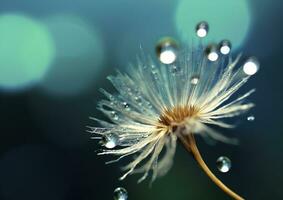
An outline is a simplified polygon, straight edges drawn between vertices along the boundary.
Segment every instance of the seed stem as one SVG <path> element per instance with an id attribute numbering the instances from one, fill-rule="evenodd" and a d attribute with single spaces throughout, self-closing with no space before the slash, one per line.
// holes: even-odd
<path id="1" fill-rule="evenodd" d="M 193 135 L 194 134 L 190 134 L 185 136 L 183 134 L 180 138 L 182 142 L 185 147 L 193 156 L 199 165 L 211 180 L 222 190 L 231 197 L 236 200 L 244 200 L 244 198 L 243 198 L 234 192 L 229 188 L 213 174 L 204 161 L 197 147 L 195 139 Z"/>

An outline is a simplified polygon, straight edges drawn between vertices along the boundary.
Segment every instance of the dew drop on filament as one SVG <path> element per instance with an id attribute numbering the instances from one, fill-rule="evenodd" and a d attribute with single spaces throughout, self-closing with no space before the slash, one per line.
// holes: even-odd
<path id="1" fill-rule="evenodd" d="M 254 57 L 249 58 L 246 62 L 245 62 L 243 66 L 243 70 L 245 74 L 250 76 L 255 74 L 259 69 L 259 64 L 258 60 Z"/>
<path id="2" fill-rule="evenodd" d="M 205 37 L 208 33 L 209 26 L 207 22 L 203 21 L 199 23 L 198 23 L 196 27 L 196 32 L 197 36 L 201 38 Z"/>
<path id="3" fill-rule="evenodd" d="M 197 85 L 199 81 L 199 76 L 194 76 L 192 77 L 191 78 L 191 84 L 193 85 Z"/>
<path id="4" fill-rule="evenodd" d="M 127 200 L 128 198 L 128 194 L 125 188 L 119 187 L 115 189 L 114 192 L 114 200 Z"/>
<path id="5" fill-rule="evenodd" d="M 119 118 L 118 114 L 114 111 L 111 111 L 111 118 L 114 120 L 118 120 Z"/>
<path id="6" fill-rule="evenodd" d="M 247 119 L 249 121 L 254 121 L 255 119 L 256 118 L 252 115 L 250 116 L 248 116 Z"/>
<path id="7" fill-rule="evenodd" d="M 156 52 L 159 59 L 163 64 L 171 64 L 175 61 L 177 57 L 178 47 L 177 42 L 173 39 L 169 37 L 167 37 L 161 39 L 156 46 Z"/>
<path id="8" fill-rule="evenodd" d="M 216 162 L 217 167 L 219 171 L 225 173 L 229 171 L 231 167 L 231 161 L 228 157 L 222 156 L 218 158 Z"/>
<path id="9" fill-rule="evenodd" d="M 211 62 L 217 61 L 219 56 L 218 53 L 217 46 L 213 44 L 214 45 L 209 45 L 205 50 L 206 55 L 208 60 L 213 61 Z"/>
<path id="10" fill-rule="evenodd" d="M 130 107 L 128 103 L 127 102 L 123 102 L 122 104 L 123 108 L 127 111 L 130 111 Z"/>
<path id="11" fill-rule="evenodd" d="M 231 49 L 231 45 L 230 41 L 226 40 L 222 40 L 219 44 L 219 50 L 221 54 L 226 55 L 230 53 Z"/>
<path id="12" fill-rule="evenodd" d="M 111 149 L 117 146 L 118 142 L 119 142 L 119 138 L 118 135 L 117 135 L 113 133 L 109 133 L 111 134 L 107 134 L 103 136 L 101 143 L 102 145 L 109 149 Z"/>

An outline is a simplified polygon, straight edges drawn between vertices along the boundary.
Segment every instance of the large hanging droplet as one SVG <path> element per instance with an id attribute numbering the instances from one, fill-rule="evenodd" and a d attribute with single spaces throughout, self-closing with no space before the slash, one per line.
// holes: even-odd
<path id="1" fill-rule="evenodd" d="M 259 69 L 259 64 L 258 60 L 254 57 L 249 58 L 246 62 L 245 62 L 243 66 L 243 70 L 245 74 L 250 76 L 255 74 Z"/>
<path id="2" fill-rule="evenodd" d="M 213 44 L 211 45 L 210 45 L 206 48 L 205 52 L 208 60 L 212 61 L 213 62 L 217 60 L 218 60 L 219 55 L 218 54 L 217 46 Z"/>
<path id="3" fill-rule="evenodd" d="M 249 121 L 254 121 L 255 119 L 256 118 L 252 115 L 250 116 L 248 116 L 247 119 Z"/>
<path id="4" fill-rule="evenodd" d="M 177 42 L 173 39 L 169 37 L 168 37 L 161 39 L 158 43 L 156 47 L 156 52 L 159 59 L 163 64 L 171 64 L 175 61 L 177 57 L 178 47 Z"/>
<path id="5" fill-rule="evenodd" d="M 112 134 L 108 134 L 104 135 L 100 143 L 102 143 L 100 144 L 106 147 L 106 148 L 111 149 L 117 146 L 118 142 L 119 142 L 119 138 L 117 134 L 111 133 Z"/>
<path id="6" fill-rule="evenodd" d="M 231 167 L 231 161 L 228 157 L 222 156 L 218 158 L 216 162 L 217 167 L 219 171 L 225 173 L 229 171 Z"/>
<path id="7" fill-rule="evenodd" d="M 198 23 L 196 27 L 196 32 L 197 36 L 201 38 L 205 37 L 208 33 L 209 26 L 207 22 L 203 21 L 199 23 Z"/>
<path id="8" fill-rule="evenodd" d="M 119 187 L 115 189 L 114 192 L 114 200 L 127 200 L 128 198 L 128 193 L 125 188 Z"/>
<path id="9" fill-rule="evenodd" d="M 226 40 L 222 40 L 219 44 L 219 50 L 221 54 L 226 55 L 230 53 L 231 49 L 231 45 L 230 41 Z"/>

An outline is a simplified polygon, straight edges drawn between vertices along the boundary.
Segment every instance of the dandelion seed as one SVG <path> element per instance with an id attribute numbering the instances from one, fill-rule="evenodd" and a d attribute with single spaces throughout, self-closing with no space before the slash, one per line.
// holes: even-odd
<path id="1" fill-rule="evenodd" d="M 206 165 L 201 156 L 196 145 L 195 135 L 233 144 L 237 143 L 235 139 L 226 137 L 208 126 L 213 125 L 225 128 L 235 127 L 222 121 L 226 118 L 235 117 L 249 110 L 255 105 L 244 100 L 255 91 L 252 90 L 234 99 L 232 97 L 251 76 L 240 77 L 241 68 L 236 67 L 239 57 L 232 62 L 231 58 L 228 62 L 209 62 L 206 57 L 211 53 L 216 53 L 211 60 L 228 59 L 224 57 L 218 58 L 217 47 L 213 46 L 207 48 L 200 45 L 183 54 L 179 54 L 173 65 L 178 68 L 178 73 L 173 72 L 170 67 L 165 67 L 143 57 L 136 66 L 131 69 L 128 74 L 119 73 L 108 78 L 119 93 L 114 95 L 102 90 L 102 93 L 106 96 L 106 100 L 102 100 L 98 105 L 98 109 L 108 117 L 110 122 L 94 118 L 103 128 L 91 128 L 92 133 L 102 136 L 114 133 L 119 137 L 119 148 L 103 150 L 99 155 L 115 155 L 119 158 L 111 162 L 116 162 L 125 157 L 134 155 L 134 159 L 123 168 L 126 172 L 119 180 L 125 179 L 129 175 L 136 173 L 144 173 L 139 182 L 145 180 L 151 173 L 151 181 L 166 174 L 172 166 L 178 138 L 182 142 L 207 175 L 224 191 L 235 199 L 243 199 L 223 184 L 220 180 L 216 178 Z M 122 106 L 124 101 L 132 109 L 128 110 Z M 196 73 L 198 78 L 192 80 Z"/>

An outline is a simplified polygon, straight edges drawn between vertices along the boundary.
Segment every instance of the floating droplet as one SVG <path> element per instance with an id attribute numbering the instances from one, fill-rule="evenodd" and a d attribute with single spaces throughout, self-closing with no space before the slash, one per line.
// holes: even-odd
<path id="1" fill-rule="evenodd" d="M 198 23 L 196 27 L 196 33 L 198 37 L 202 38 L 206 36 L 208 32 L 209 27 L 207 22 L 203 21 L 199 23 Z"/>
<path id="2" fill-rule="evenodd" d="M 231 167 L 231 161 L 228 157 L 222 156 L 218 158 L 216 162 L 217 167 L 219 171 L 225 173 L 229 171 Z"/>
<path id="3" fill-rule="evenodd" d="M 219 44 L 219 52 L 220 50 L 221 54 L 226 55 L 230 53 L 231 49 L 231 45 L 230 41 L 226 40 L 222 40 Z"/>
<path id="4" fill-rule="evenodd" d="M 111 149 L 117 146 L 118 142 L 119 142 L 119 138 L 118 135 L 117 135 L 113 133 L 105 135 L 104 135 L 102 139 L 101 144 L 102 145 L 109 149 Z"/>
<path id="5" fill-rule="evenodd" d="M 167 64 L 171 64 L 176 60 L 177 56 L 178 47 L 177 42 L 173 39 L 169 37 L 167 37 L 162 39 L 158 42 L 158 43 L 156 47 L 156 52 L 159 59 L 162 63 Z"/>
<path id="6" fill-rule="evenodd" d="M 199 80 L 199 76 L 193 76 L 191 79 L 191 84 L 196 85 L 198 84 Z"/>
<path id="7" fill-rule="evenodd" d="M 119 117 L 115 111 L 111 111 L 111 118 L 114 120 L 118 120 L 119 118 Z"/>
<path id="8" fill-rule="evenodd" d="M 250 116 L 248 116 L 247 119 L 249 121 L 254 121 L 255 119 L 256 118 L 252 115 Z"/>
<path id="9" fill-rule="evenodd" d="M 259 67 L 259 63 L 257 59 L 253 57 L 252 57 L 248 59 L 245 63 L 243 67 L 243 70 L 246 75 L 253 75 L 258 71 Z"/>
<path id="10" fill-rule="evenodd" d="M 213 44 L 214 45 L 209 45 L 206 49 L 205 51 L 208 59 L 209 60 L 213 62 L 217 60 L 219 56 L 218 54 L 217 47 L 217 46 Z"/>
<path id="11" fill-rule="evenodd" d="M 126 191 L 127 190 L 121 187 L 119 187 L 115 189 L 114 192 L 114 200 L 127 200 L 128 198 L 128 192 Z"/>

